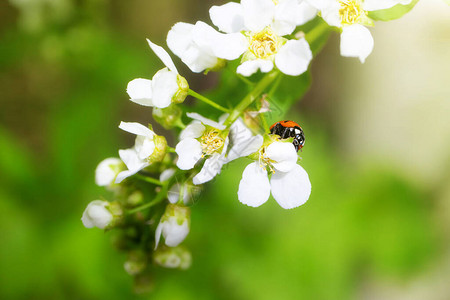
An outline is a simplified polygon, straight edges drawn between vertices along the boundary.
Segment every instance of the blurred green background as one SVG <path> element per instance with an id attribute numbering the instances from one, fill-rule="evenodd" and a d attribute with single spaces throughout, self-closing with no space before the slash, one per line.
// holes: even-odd
<path id="1" fill-rule="evenodd" d="M 241 173 L 247 163 L 244 158 L 232 164 L 213 182 L 209 184 L 193 208 L 191 233 L 186 242 L 193 254 L 193 266 L 189 271 L 161 270 L 154 277 L 154 293 L 138 296 L 133 294 L 131 277 L 122 269 L 125 256 L 112 248 L 109 235 L 97 229 L 84 229 L 80 219 L 87 202 L 109 194 L 94 184 L 94 170 L 99 161 L 132 144 L 132 138 L 116 128 L 121 120 L 148 123 L 152 110 L 130 103 L 125 89 L 129 80 L 139 77 L 149 78 L 162 66 L 145 44 L 146 37 L 163 46 L 166 33 L 176 21 L 208 20 L 209 6 L 225 1 L 175 0 L 158 1 L 68 0 L 8 0 L 0 4 L 0 299 L 450 299 L 450 217 L 450 72 L 450 8 L 439 0 L 420 1 L 410 14 L 397 21 L 377 24 L 373 31 L 376 48 L 365 64 L 339 57 L 339 37 L 335 33 L 312 64 L 313 85 L 305 97 L 287 116 L 303 125 L 307 138 L 302 164 L 310 175 L 314 191 L 307 204 L 294 210 L 283 210 L 271 199 L 257 210 L 238 203 L 236 194 Z M 194 90 L 209 90 L 217 84 L 217 74 L 193 75 L 177 60 L 177 65 Z"/>

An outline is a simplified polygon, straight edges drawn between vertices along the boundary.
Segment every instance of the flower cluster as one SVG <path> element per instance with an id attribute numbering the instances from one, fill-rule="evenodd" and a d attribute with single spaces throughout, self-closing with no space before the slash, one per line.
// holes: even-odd
<path id="1" fill-rule="evenodd" d="M 82 217 L 83 226 L 115 231 L 114 245 L 129 255 L 123 268 L 139 282 L 146 282 L 155 265 L 170 268 L 187 269 L 191 263 L 191 254 L 183 244 L 190 231 L 192 206 L 203 185 L 220 174 L 224 166 L 239 158 L 250 160 L 243 172 L 235 198 L 249 207 L 257 207 L 265 203 L 271 195 L 282 208 L 291 209 L 303 205 L 310 197 L 311 185 L 307 172 L 298 164 L 299 158 L 298 151 L 304 146 L 304 135 L 299 125 L 291 121 L 277 122 L 276 130 L 266 124 L 272 105 L 270 96 L 287 76 L 297 76 L 306 72 L 313 57 L 310 44 L 326 35 L 332 25 L 341 29 L 341 55 L 359 57 L 362 63 L 372 50 L 373 41 L 369 31 L 364 27 L 373 23 L 367 11 L 390 8 L 397 4 L 408 5 L 412 0 L 243 0 L 209 8 L 209 14 L 214 27 L 201 21 L 191 24 L 181 22 L 174 25 L 167 34 L 167 46 L 194 73 L 216 71 L 227 68 L 246 84 L 249 92 L 241 101 L 229 99 L 229 108 L 192 90 L 187 81 L 178 71 L 169 53 L 162 47 L 148 40 L 149 47 L 165 66 L 150 79 L 137 78 L 129 82 L 126 91 L 133 103 L 152 108 L 154 122 L 178 135 L 178 142 L 171 146 L 167 140 L 173 140 L 155 132 L 152 125 L 145 125 L 134 122 L 120 122 L 119 128 L 135 137 L 134 145 L 129 148 L 118 150 L 118 157 L 107 158 L 98 165 L 95 175 L 96 184 L 112 192 L 111 200 L 96 200 L 89 203 Z M 187 106 L 182 104 L 189 95 L 210 107 L 214 112 L 206 117 L 194 111 L 185 113 Z M 323 30 L 324 21 L 330 25 Z"/>

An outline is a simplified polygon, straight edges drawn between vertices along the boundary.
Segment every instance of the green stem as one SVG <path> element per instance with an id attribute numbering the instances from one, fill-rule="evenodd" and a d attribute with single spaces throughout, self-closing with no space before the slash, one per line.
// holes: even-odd
<path id="1" fill-rule="evenodd" d="M 228 113 L 231 111 L 228 109 L 223 107 L 211 100 L 201 95 L 190 89 L 189 88 L 188 95 L 189 95 L 196 98 L 209 105 L 215 108 L 224 112 Z"/>
<path id="2" fill-rule="evenodd" d="M 318 39 L 321 36 L 325 33 L 326 33 L 333 29 L 324 21 L 321 22 L 311 30 L 305 34 L 305 38 L 310 45 L 314 44 Z"/>
<path id="3" fill-rule="evenodd" d="M 139 174 L 135 174 L 134 177 L 134 178 L 151 183 L 153 184 L 162 186 L 163 185 L 162 182 L 156 179 Z"/>
<path id="4" fill-rule="evenodd" d="M 140 211 L 147 209 L 155 205 L 160 203 L 162 201 L 167 198 L 168 185 L 166 184 L 156 196 L 153 200 L 143 205 L 127 211 L 127 214 L 133 214 Z"/>
<path id="5" fill-rule="evenodd" d="M 263 77 L 260 82 L 258 82 L 254 88 L 236 107 L 230 114 L 224 123 L 225 126 L 229 126 L 241 115 L 243 111 L 257 99 L 277 77 L 280 71 L 274 70 Z"/>

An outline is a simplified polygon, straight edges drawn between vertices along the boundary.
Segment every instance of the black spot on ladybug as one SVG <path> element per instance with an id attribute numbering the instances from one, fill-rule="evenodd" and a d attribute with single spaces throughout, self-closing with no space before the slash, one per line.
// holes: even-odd
<path id="1" fill-rule="evenodd" d="M 279 135 L 282 139 L 293 138 L 293 144 L 296 150 L 297 151 L 302 149 L 304 145 L 305 141 L 305 137 L 304 133 L 302 129 L 296 122 L 288 120 L 277 122 L 270 127 L 270 133 L 273 134 Z"/>

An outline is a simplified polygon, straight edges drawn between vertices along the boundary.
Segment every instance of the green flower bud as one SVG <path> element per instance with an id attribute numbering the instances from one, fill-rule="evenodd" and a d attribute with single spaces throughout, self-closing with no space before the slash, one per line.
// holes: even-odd
<path id="1" fill-rule="evenodd" d="M 156 108 L 156 106 L 153 110 L 153 118 L 166 129 L 170 129 L 176 126 L 177 123 L 179 123 L 182 115 L 182 110 L 177 105 L 173 104 L 166 108 Z"/>
<path id="2" fill-rule="evenodd" d="M 172 102 L 175 103 L 183 103 L 188 94 L 189 88 L 189 86 L 187 80 L 183 77 L 179 75 L 177 75 L 177 83 L 179 88 L 178 90 L 172 98 Z"/>
<path id="3" fill-rule="evenodd" d="M 131 206 L 136 206 L 142 203 L 144 198 L 144 196 L 142 192 L 138 190 L 130 194 L 127 198 L 127 204 Z"/>
<path id="4" fill-rule="evenodd" d="M 128 259 L 124 264 L 124 268 L 127 273 L 131 275 L 136 275 L 140 273 L 146 268 L 147 264 L 147 258 L 146 254 L 142 251 L 138 250 L 134 251 L 130 251 Z"/>
<path id="5" fill-rule="evenodd" d="M 171 248 L 167 247 L 162 247 L 155 251 L 153 257 L 154 262 L 159 265 L 166 268 L 176 268 L 184 270 L 188 269 L 192 263 L 192 258 L 191 254 L 185 247 L 181 246 Z"/>
<path id="6" fill-rule="evenodd" d="M 155 149 L 148 159 L 150 163 L 161 162 L 164 158 L 167 152 L 167 141 L 165 137 L 163 136 L 156 135 L 153 137 L 153 141 L 155 145 Z"/>

